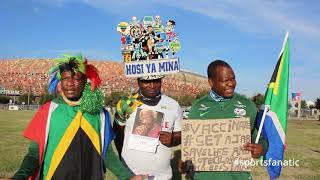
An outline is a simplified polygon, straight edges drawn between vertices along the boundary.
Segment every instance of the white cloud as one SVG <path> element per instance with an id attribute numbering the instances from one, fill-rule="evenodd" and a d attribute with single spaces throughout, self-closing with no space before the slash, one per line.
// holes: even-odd
<path id="1" fill-rule="evenodd" d="M 171 6 L 175 8 L 186 10 L 206 16 L 214 20 L 222 21 L 234 26 L 244 32 L 262 37 L 269 37 L 271 36 L 282 37 L 287 29 L 290 33 L 290 39 L 295 38 L 292 42 L 293 56 L 297 56 L 300 58 L 305 58 L 309 63 L 312 62 L 319 63 L 318 58 L 320 35 L 320 23 L 318 22 L 319 16 L 312 14 L 311 7 L 316 5 L 311 2 L 279 0 L 277 1 L 251 0 L 203 0 L 199 1 L 191 0 L 158 0 L 148 1 L 144 0 L 136 1 L 132 0 L 126 1 L 85 0 L 82 0 L 78 2 L 86 3 L 88 5 L 107 12 L 111 12 L 117 14 L 123 14 L 124 10 L 128 14 L 136 15 L 139 13 L 144 12 L 151 7 L 162 6 Z M 143 8 L 143 12 L 138 10 Z M 71 0 L 63 0 L 66 1 L 73 1 Z"/>
<path id="2" fill-rule="evenodd" d="M 279 30 L 287 30 L 307 35 L 320 37 L 319 24 L 310 21 L 305 13 L 300 10 L 302 8 L 306 9 L 305 4 L 309 4 L 304 1 L 304 4 L 292 1 L 278 1 L 238 0 L 220 0 L 186 1 L 177 0 L 177 1 L 162 0 L 157 2 L 194 12 L 198 13 L 211 18 L 227 22 L 240 28 L 241 30 L 250 32 L 265 32 L 265 29 L 269 29 L 271 28 L 279 32 Z"/>
<path id="3" fill-rule="evenodd" d="M 265 33 L 271 29 L 277 33 L 283 33 L 286 29 L 300 35 L 320 37 L 320 24 L 311 20 L 312 18 L 308 17 L 308 8 L 313 5 L 311 3 L 303 2 L 281 0 L 277 1 L 251 0 L 203 0 L 199 1 L 193 0 L 128 0 L 124 1 L 118 0 L 115 1 L 111 0 L 32 0 L 39 2 L 54 5 L 61 8 L 64 4 L 72 2 L 75 3 L 83 3 L 87 5 L 104 11 L 118 14 L 129 13 L 133 14 L 133 15 L 141 12 L 140 10 L 146 10 L 151 7 L 155 7 L 158 5 L 170 6 L 188 11 L 194 12 L 216 20 L 220 20 L 236 26 L 242 30 L 248 32 Z"/>

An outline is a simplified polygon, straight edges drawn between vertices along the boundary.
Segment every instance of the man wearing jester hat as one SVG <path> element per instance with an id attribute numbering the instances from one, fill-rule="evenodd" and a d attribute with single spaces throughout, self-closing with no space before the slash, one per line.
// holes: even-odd
<path id="1" fill-rule="evenodd" d="M 24 136 L 32 141 L 27 154 L 24 159 L 19 170 L 15 174 L 11 179 L 76 179 L 93 180 L 104 179 L 104 172 L 108 169 L 121 179 L 141 179 L 143 176 L 135 176 L 124 167 L 118 158 L 114 153 L 110 144 L 114 137 L 111 125 L 109 113 L 103 107 L 103 96 L 101 92 L 98 88 L 101 82 L 96 68 L 92 65 L 88 64 L 87 60 L 81 56 L 73 56 L 65 55 L 65 57 L 55 60 L 55 65 L 50 71 L 49 93 L 55 93 L 58 86 L 62 87 L 58 97 L 40 107 L 24 132 Z"/>
<path id="2" fill-rule="evenodd" d="M 120 101 L 117 103 L 114 126 L 114 129 L 117 135 L 115 141 L 117 149 L 123 160 L 134 174 L 147 174 L 155 180 L 167 180 L 172 178 L 172 170 L 170 166 L 170 160 L 172 156 L 172 152 L 171 147 L 179 145 L 181 142 L 181 130 L 182 112 L 178 103 L 171 98 L 161 93 L 162 76 L 152 75 L 151 76 L 141 77 L 137 79 L 139 88 L 138 92 L 128 97 L 122 97 Z M 147 152 L 143 150 L 136 150 L 129 147 L 129 143 L 130 139 L 134 133 L 134 126 L 135 116 L 139 116 L 140 112 L 144 110 L 150 110 L 158 114 L 162 114 L 163 118 L 159 138 L 155 152 Z"/>

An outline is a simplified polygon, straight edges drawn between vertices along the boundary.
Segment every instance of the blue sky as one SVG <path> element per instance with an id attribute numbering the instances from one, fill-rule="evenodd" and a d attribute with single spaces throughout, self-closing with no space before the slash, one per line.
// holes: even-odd
<path id="1" fill-rule="evenodd" d="M 235 71 L 238 83 L 237 92 L 251 96 L 257 93 L 264 93 L 273 71 L 279 54 L 286 31 L 290 33 L 291 58 L 290 87 L 290 92 L 302 92 L 302 99 L 313 100 L 320 96 L 320 75 L 319 71 L 320 63 L 319 55 L 320 51 L 320 2 L 313 0 L 306 1 L 286 0 L 266 0 L 262 1 L 252 0 L 199 0 L 195 1 L 181 0 L 142 0 L 130 1 L 83 0 L 2 0 L 0 8 L 0 59 L 6 59 L 30 57 L 37 58 L 44 57 L 51 58 L 58 57 L 65 53 L 82 53 L 89 58 L 107 60 L 120 61 L 121 57 L 120 44 L 120 36 L 116 30 L 117 24 L 122 21 L 129 22 L 132 16 L 136 16 L 140 19 L 146 15 L 160 15 L 163 21 L 173 18 L 176 22 L 175 30 L 179 33 L 183 49 L 176 55 L 180 58 L 182 68 L 187 69 L 205 75 L 207 66 L 213 59 L 223 59 L 230 63 Z"/>

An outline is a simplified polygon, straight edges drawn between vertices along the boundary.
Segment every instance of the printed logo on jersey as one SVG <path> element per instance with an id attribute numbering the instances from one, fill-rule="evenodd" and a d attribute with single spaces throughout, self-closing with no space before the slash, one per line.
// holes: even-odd
<path id="1" fill-rule="evenodd" d="M 235 115 L 239 117 L 244 117 L 242 116 L 246 115 L 246 113 L 245 109 L 239 108 L 235 108 L 234 111 Z"/>
<path id="2" fill-rule="evenodd" d="M 203 104 L 200 104 L 200 107 L 197 109 L 200 111 L 204 111 L 210 108 L 210 107 L 207 106 Z"/>
<path id="3" fill-rule="evenodd" d="M 239 101 L 237 101 L 237 104 L 234 104 L 235 107 L 240 108 L 245 108 L 247 106 L 243 104 Z"/>

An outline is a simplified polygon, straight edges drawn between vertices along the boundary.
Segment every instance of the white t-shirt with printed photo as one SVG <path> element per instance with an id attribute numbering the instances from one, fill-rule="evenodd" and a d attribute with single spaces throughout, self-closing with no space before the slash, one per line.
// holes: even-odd
<path id="1" fill-rule="evenodd" d="M 154 176 L 154 179 L 164 180 L 172 178 L 172 170 L 170 164 L 170 160 L 172 157 L 172 149 L 160 143 L 160 141 L 155 153 L 151 152 L 146 152 L 132 149 L 128 148 L 128 143 L 130 135 L 132 131 L 137 110 L 134 111 L 126 122 L 125 134 L 122 152 L 122 156 L 125 162 L 132 171 L 136 174 L 147 174 L 150 176 Z M 139 108 L 143 109 L 147 109 L 163 113 L 163 119 L 162 124 L 161 131 L 172 132 L 177 132 L 181 131 L 182 112 L 181 108 L 177 102 L 171 98 L 165 95 L 162 95 L 161 99 L 156 106 L 149 106 L 145 104 L 141 105 Z"/>

